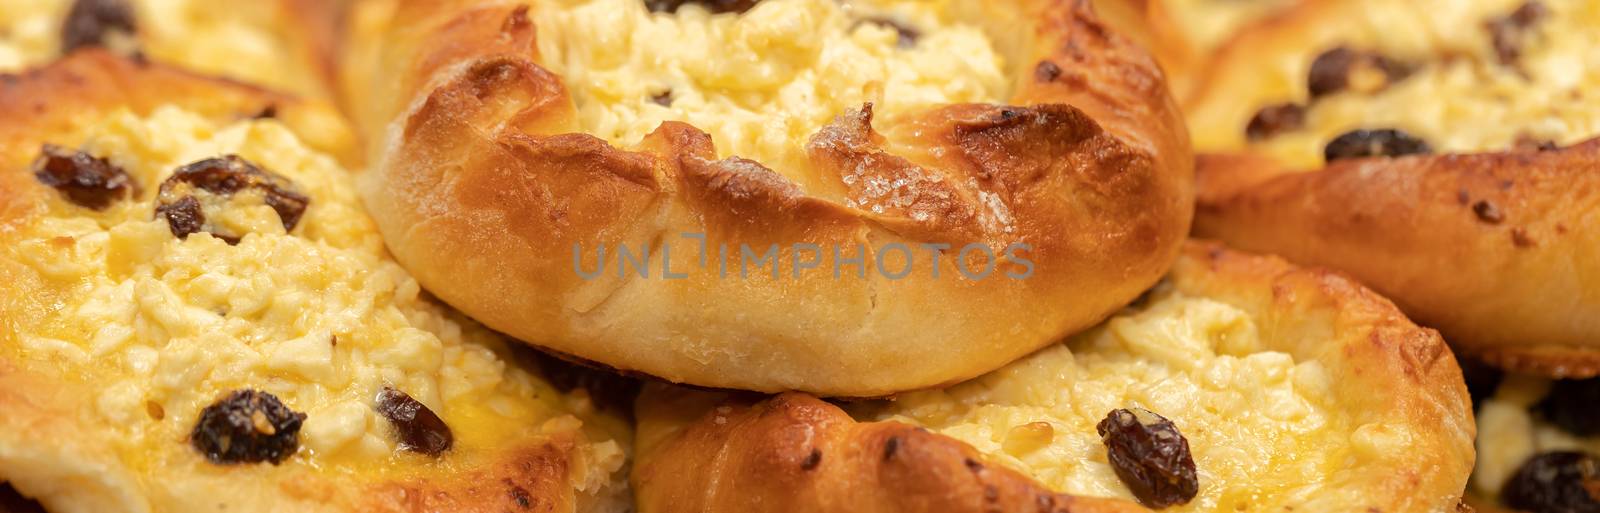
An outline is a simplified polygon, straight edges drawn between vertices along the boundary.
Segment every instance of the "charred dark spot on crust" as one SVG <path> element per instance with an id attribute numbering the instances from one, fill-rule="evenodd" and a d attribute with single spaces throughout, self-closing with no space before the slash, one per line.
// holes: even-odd
<path id="1" fill-rule="evenodd" d="M 654 103 L 665 107 L 669 107 L 673 104 L 672 90 L 669 89 L 651 96 L 651 101 Z"/>
<path id="2" fill-rule="evenodd" d="M 1558 150 L 1559 146 L 1554 140 L 1538 138 L 1525 133 L 1519 134 L 1513 144 L 1513 149 L 1520 151 L 1534 151 L 1538 152 Z"/>
<path id="3" fill-rule="evenodd" d="M 1311 97 L 1315 98 L 1348 89 L 1364 92 L 1374 92 L 1400 80 L 1410 73 L 1407 66 L 1376 53 L 1355 50 L 1341 46 L 1318 55 L 1311 64 L 1308 80 L 1308 89 Z"/>
<path id="4" fill-rule="evenodd" d="M 1097 430 L 1107 448 L 1108 459 L 1115 473 L 1143 506 L 1157 509 L 1187 503 L 1197 495 L 1198 489 L 1197 471 L 1186 439 L 1172 422 L 1161 416 L 1143 409 L 1116 409 L 1097 425 Z"/>
<path id="5" fill-rule="evenodd" d="M 822 453 L 819 449 L 813 448 L 806 458 L 802 461 L 801 466 L 802 470 L 810 471 L 815 469 L 819 466 L 822 459 Z"/>
<path id="6" fill-rule="evenodd" d="M 1304 126 L 1305 118 L 1305 107 L 1295 103 L 1285 103 L 1264 107 L 1253 116 L 1248 123 L 1246 129 L 1247 138 L 1252 141 L 1257 141 L 1267 139 L 1284 132 L 1296 130 Z"/>
<path id="7" fill-rule="evenodd" d="M 1491 19 L 1485 23 L 1485 29 L 1489 32 L 1498 61 L 1503 65 L 1515 66 L 1521 55 L 1523 45 L 1534 26 L 1548 15 L 1548 10 L 1544 4 L 1536 0 L 1527 2 L 1508 15 Z"/>
<path id="8" fill-rule="evenodd" d="M 978 473 L 983 470 L 983 464 L 971 458 L 964 458 L 963 462 L 970 472 Z"/>
<path id="9" fill-rule="evenodd" d="M 190 435 L 190 443 L 212 463 L 225 464 L 270 462 L 275 465 L 298 451 L 298 432 L 307 415 L 291 410 L 272 394 L 251 389 L 237 390 L 202 410 L 198 420 Z"/>
<path id="10" fill-rule="evenodd" d="M 1514 227 L 1510 232 L 1511 240 L 1516 247 L 1523 248 L 1530 248 L 1536 246 L 1536 242 L 1527 231 L 1524 227 Z"/>
<path id="11" fill-rule="evenodd" d="M 68 12 L 61 28 L 61 43 L 62 53 L 66 54 L 83 47 L 103 47 L 112 42 L 108 39 L 118 32 L 130 36 L 136 32 L 136 22 L 133 10 L 125 0 L 75 0 Z"/>
<path id="12" fill-rule="evenodd" d="M 527 15 L 529 10 L 529 6 L 525 4 L 516 7 L 507 17 L 502 24 L 501 29 L 502 34 L 510 34 L 521 30 L 530 26 L 531 24 Z"/>
<path id="13" fill-rule="evenodd" d="M 1538 404 L 1537 409 L 1545 419 L 1574 435 L 1585 437 L 1600 435 L 1600 410 L 1596 410 L 1600 403 L 1600 377 L 1581 380 L 1558 380 L 1553 383 L 1545 399 Z"/>
<path id="14" fill-rule="evenodd" d="M 904 49 L 914 48 L 921 36 L 920 32 L 916 29 L 894 19 L 885 17 L 872 17 L 861 19 L 859 23 L 870 23 L 890 28 L 896 31 L 897 35 L 897 47 Z"/>
<path id="15" fill-rule="evenodd" d="M 229 199 L 239 193 L 249 191 L 260 194 L 262 202 L 274 210 L 279 217 L 285 231 L 293 231 L 309 204 L 309 199 L 295 190 L 288 179 L 263 169 L 253 163 L 233 154 L 222 157 L 206 159 L 182 166 L 160 185 L 155 216 L 166 218 L 173 235 L 182 239 L 195 232 L 205 231 L 232 244 L 239 241 L 243 234 L 227 233 L 207 223 L 206 208 L 223 208 Z"/>
<path id="16" fill-rule="evenodd" d="M 1491 224 L 1498 224 L 1506 219 L 1502 210 L 1495 204 L 1487 200 L 1480 200 L 1473 203 L 1471 207 L 1474 213 L 1480 221 Z"/>
<path id="17" fill-rule="evenodd" d="M 1057 79 L 1062 74 L 1062 70 L 1056 63 L 1049 61 L 1040 61 L 1036 67 L 1034 75 L 1037 82 L 1051 82 Z"/>
<path id="18" fill-rule="evenodd" d="M 890 460 L 897 452 L 900 442 L 899 437 L 891 436 L 885 442 L 883 450 L 883 460 L 886 461 Z"/>
<path id="19" fill-rule="evenodd" d="M 1324 150 L 1325 161 L 1330 163 L 1340 159 L 1377 157 L 1396 157 L 1417 154 L 1427 154 L 1432 152 L 1431 147 L 1423 140 L 1398 129 L 1357 129 L 1340 135 L 1328 143 Z"/>
<path id="20" fill-rule="evenodd" d="M 1579 452 L 1567 452 L 1563 451 L 1539 454 L 1527 460 L 1505 484 L 1501 493 L 1501 503 L 1513 509 L 1535 513 L 1592 513 L 1600 511 L 1600 464 L 1593 456 Z"/>
<path id="21" fill-rule="evenodd" d="M 701 6 L 713 13 L 743 13 L 757 5 L 761 0 L 645 0 L 646 7 L 652 12 L 663 12 L 674 13 L 683 6 L 689 4 L 696 4 Z"/>
<path id="22" fill-rule="evenodd" d="M 524 488 L 509 479 L 504 479 L 503 482 L 508 488 L 508 497 L 517 504 L 520 509 L 532 509 L 534 500 L 530 493 Z"/>
<path id="23" fill-rule="evenodd" d="M 431 456 L 437 456 L 450 449 L 453 444 L 453 434 L 448 426 L 439 416 L 426 406 L 405 393 L 386 385 L 378 394 L 376 401 L 376 410 L 394 426 L 401 450 L 407 450 Z"/>
<path id="24" fill-rule="evenodd" d="M 57 190 L 74 204 L 95 210 L 103 210 L 116 200 L 139 193 L 139 186 L 124 169 L 112 164 L 106 159 L 80 151 L 69 150 L 55 145 L 47 144 L 41 148 L 41 152 L 32 165 L 35 178 L 40 182 Z"/>

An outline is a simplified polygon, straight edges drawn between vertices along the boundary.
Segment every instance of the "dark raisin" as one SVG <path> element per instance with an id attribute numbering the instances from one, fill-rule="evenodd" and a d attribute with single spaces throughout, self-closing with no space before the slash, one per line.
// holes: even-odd
<path id="1" fill-rule="evenodd" d="M 185 238 L 190 234 L 203 231 L 205 223 L 205 217 L 200 202 L 192 196 L 184 196 L 176 201 L 168 203 L 160 203 L 155 210 L 157 217 L 166 217 L 171 233 L 180 238 Z"/>
<path id="2" fill-rule="evenodd" d="M 1533 513 L 1600 513 L 1600 463 L 1592 456 L 1578 452 L 1548 452 L 1533 457 L 1526 461 L 1505 484 L 1501 493 L 1501 502 L 1508 507 Z"/>
<path id="3" fill-rule="evenodd" d="M 1539 1 L 1530 1 L 1522 5 L 1509 15 L 1488 20 L 1485 24 L 1485 28 L 1489 32 L 1498 61 L 1504 65 L 1515 65 L 1521 54 L 1523 45 L 1530 30 L 1548 14 L 1548 9 Z"/>
<path id="4" fill-rule="evenodd" d="M 818 449 L 813 448 L 801 465 L 802 470 L 814 470 L 820 465 L 822 458 L 822 452 Z"/>
<path id="5" fill-rule="evenodd" d="M 276 397 L 268 393 L 250 389 L 240 389 L 203 409 L 190 436 L 191 444 L 213 463 L 224 464 L 269 462 L 276 465 L 298 451 L 298 434 L 306 415 L 289 409 Z"/>
<path id="6" fill-rule="evenodd" d="M 1504 212 L 1495 204 L 1487 200 L 1480 200 L 1473 203 L 1471 207 L 1474 213 L 1480 221 L 1490 224 L 1498 224 L 1505 219 Z"/>
<path id="7" fill-rule="evenodd" d="M 1375 92 L 1405 77 L 1410 71 L 1406 66 L 1376 53 L 1359 51 L 1344 47 L 1338 47 L 1320 54 L 1312 63 L 1308 79 L 1308 89 L 1311 97 L 1315 98 L 1348 89 L 1364 92 Z"/>
<path id="8" fill-rule="evenodd" d="M 1489 365 L 1473 359 L 1458 359 L 1471 400 L 1475 410 L 1485 399 L 1493 396 L 1504 378 L 1504 374 L 1501 370 Z"/>
<path id="9" fill-rule="evenodd" d="M 232 244 L 240 240 L 244 234 L 230 233 L 207 222 L 208 216 L 206 211 L 224 208 L 232 197 L 242 193 L 257 194 L 262 202 L 276 212 L 286 231 L 294 230 L 309 203 L 308 198 L 294 190 L 288 179 L 263 169 L 253 163 L 234 155 L 228 155 L 223 157 L 206 159 L 182 166 L 160 185 L 155 212 L 156 218 L 165 217 L 174 236 L 184 238 L 193 233 L 205 231 Z"/>
<path id="10" fill-rule="evenodd" d="M 641 388 L 641 382 L 623 375 L 614 369 L 601 369 L 599 364 L 592 363 L 586 364 L 575 363 L 532 348 L 524 344 L 516 344 L 511 349 L 513 355 L 520 361 L 536 367 L 547 381 L 558 390 L 564 393 L 571 393 L 576 390 L 582 390 L 597 407 L 626 417 L 632 414 L 634 402 Z"/>
<path id="11" fill-rule="evenodd" d="M 76 0 L 69 10 L 62 26 L 61 45 L 63 55 L 83 47 L 104 47 L 113 42 L 108 38 L 119 32 L 130 37 L 136 30 L 136 24 L 133 8 L 124 0 Z"/>
<path id="12" fill-rule="evenodd" d="M 1305 107 L 1291 102 L 1263 107 L 1249 122 L 1246 128 L 1247 139 L 1254 141 L 1266 139 L 1281 133 L 1298 129 L 1304 126 L 1305 118 Z"/>
<path id="13" fill-rule="evenodd" d="M 1195 497 L 1198 491 L 1198 479 L 1195 465 L 1186 439 L 1172 422 L 1161 416 L 1143 409 L 1114 409 L 1096 428 L 1107 448 L 1108 458 L 1115 472 L 1142 505 L 1152 508 L 1162 508 L 1187 503 Z"/>
<path id="14" fill-rule="evenodd" d="M 453 444 L 453 435 L 450 429 L 441 418 L 425 405 L 399 390 L 386 386 L 379 393 L 376 399 L 376 408 L 395 428 L 401 449 L 436 456 L 450 449 Z"/>
<path id="15" fill-rule="evenodd" d="M 1519 151 L 1535 151 L 1539 152 L 1548 151 L 1552 151 L 1560 148 L 1559 144 L 1552 140 L 1538 138 L 1529 134 L 1524 133 L 1518 135 L 1513 144 L 1513 149 Z"/>
<path id="16" fill-rule="evenodd" d="M 656 104 L 666 107 L 670 107 L 673 101 L 672 96 L 672 92 L 670 89 L 651 96 L 651 101 Z"/>
<path id="17" fill-rule="evenodd" d="M 45 513 L 44 507 L 37 502 L 22 495 L 18 492 L 8 483 L 4 482 L 0 482 L 0 512 L 7 513 Z"/>
<path id="18" fill-rule="evenodd" d="M 1342 159 L 1372 157 L 1395 157 L 1416 154 L 1427 154 L 1432 152 L 1431 147 L 1424 141 L 1405 132 L 1394 129 L 1378 129 L 1374 130 L 1358 129 L 1340 135 L 1327 144 L 1324 151 L 1325 161 L 1330 162 Z"/>
<path id="19" fill-rule="evenodd" d="M 913 48 L 920 37 L 920 32 L 910 26 L 887 17 L 873 17 L 862 19 L 861 22 L 877 24 L 895 30 L 897 34 L 897 47 L 904 49 Z"/>
<path id="20" fill-rule="evenodd" d="M 95 210 L 103 210 L 116 200 L 138 192 L 138 185 L 125 170 L 112 164 L 108 160 L 79 151 L 69 150 L 55 145 L 47 144 L 41 148 L 41 152 L 31 166 L 38 181 L 59 191 L 72 203 Z"/>
<path id="21" fill-rule="evenodd" d="M 269 104 L 252 116 L 252 119 L 260 120 L 263 119 L 274 119 L 278 116 L 277 104 Z"/>
<path id="22" fill-rule="evenodd" d="M 646 7 L 652 12 L 675 12 L 685 4 L 698 4 L 713 13 L 742 13 L 754 7 L 761 0 L 645 0 Z"/>
<path id="23" fill-rule="evenodd" d="M 1548 394 L 1538 407 L 1544 418 L 1572 434 L 1585 437 L 1600 435 L 1600 377 L 1581 380 L 1560 380 L 1554 381 Z"/>

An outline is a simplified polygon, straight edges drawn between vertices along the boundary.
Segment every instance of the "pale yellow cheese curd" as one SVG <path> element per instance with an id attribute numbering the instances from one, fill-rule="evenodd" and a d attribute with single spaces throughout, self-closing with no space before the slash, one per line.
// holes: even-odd
<path id="1" fill-rule="evenodd" d="M 540 49 L 552 71 L 563 76 L 576 102 L 583 130 L 620 145 L 633 145 L 666 120 L 685 121 L 711 134 L 721 156 L 734 155 L 757 160 L 805 186 L 807 179 L 789 171 L 803 165 L 805 141 L 836 116 L 871 102 L 880 116 L 891 116 L 914 109 L 948 103 L 999 101 L 1008 93 L 1004 62 L 980 28 L 953 18 L 949 0 L 765 0 L 743 14 L 712 14 L 696 4 L 685 5 L 675 13 L 650 13 L 640 0 L 543 0 L 535 10 Z M 914 45 L 902 46 L 897 29 L 870 20 L 892 20 L 919 33 Z"/>
<path id="2" fill-rule="evenodd" d="M 295 36 L 281 32 L 288 29 L 303 30 L 302 20 L 290 18 L 285 2 L 277 0 L 228 1 L 203 0 L 126 0 L 132 6 L 137 25 L 136 46 L 147 57 L 202 73 L 224 76 L 277 89 L 315 97 L 322 96 L 320 79 L 313 64 L 305 61 L 304 41 L 292 40 Z M 0 3 L 0 71 L 13 72 L 47 63 L 62 54 L 62 26 L 74 0 L 6 0 Z"/>
<path id="3" fill-rule="evenodd" d="M 1529 459 L 1539 454 L 1556 451 L 1576 451 L 1600 455 L 1600 437 L 1581 437 L 1572 434 L 1531 414 L 1530 410 L 1547 396 L 1551 383 L 1548 379 L 1526 375 L 1510 374 L 1498 388 L 1494 396 L 1484 401 L 1477 412 L 1478 437 L 1476 443 L 1478 457 L 1470 485 L 1474 491 L 1487 497 L 1496 497 L 1509 478 Z"/>
<path id="4" fill-rule="evenodd" d="M 981 378 L 944 390 L 907 393 L 894 402 L 857 411 L 858 415 L 909 422 L 969 443 L 993 460 L 1016 469 L 1061 493 L 1134 499 L 1110 466 L 1096 425 L 1116 408 L 1142 407 L 1172 420 L 1188 441 L 1198 471 L 1199 493 L 1191 502 L 1164 511 L 1282 511 L 1282 503 L 1303 503 L 1315 497 L 1330 501 L 1359 491 L 1328 490 L 1322 483 L 1371 455 L 1395 449 L 1392 430 L 1376 425 L 1358 426 L 1332 408 L 1329 372 L 1318 362 L 1297 362 L 1287 353 L 1263 350 L 1253 320 L 1243 310 L 1214 300 L 1170 294 L 1137 311 L 1126 312 L 1063 345 L 1051 347 Z"/>
<path id="5" fill-rule="evenodd" d="M 1315 57 L 1335 44 L 1278 64 L 1294 86 L 1281 88 L 1281 95 L 1259 99 L 1247 110 L 1229 113 L 1226 126 L 1204 126 L 1217 119 L 1198 115 L 1192 127 L 1198 149 L 1212 151 L 1235 151 L 1246 147 L 1274 157 L 1294 168 L 1311 169 L 1322 167 L 1325 144 L 1347 131 L 1363 128 L 1396 128 L 1425 140 L 1436 153 L 1506 151 L 1522 139 L 1571 144 L 1600 134 L 1600 51 L 1600 2 L 1585 0 L 1539 0 L 1547 12 L 1523 39 L 1516 65 L 1500 63 L 1484 23 L 1514 13 L 1526 0 L 1477 0 L 1440 6 L 1433 2 L 1412 3 L 1382 0 L 1368 17 L 1352 22 L 1340 34 L 1342 44 L 1352 49 L 1373 51 L 1416 68 L 1411 75 L 1375 93 L 1348 90 L 1309 100 L 1305 127 L 1252 143 L 1245 140 L 1244 128 L 1259 107 L 1284 102 L 1307 103 L 1306 80 Z"/>
<path id="6" fill-rule="evenodd" d="M 102 422 L 93 428 L 115 430 L 116 457 L 135 475 L 160 480 L 210 466 L 186 440 L 201 410 L 227 392 L 248 387 L 268 392 L 307 416 L 299 436 L 300 450 L 282 465 L 373 480 L 416 474 L 428 457 L 400 451 L 390 423 L 374 411 L 375 396 L 386 384 L 405 392 L 437 413 L 453 429 L 455 444 L 445 460 L 467 468 L 500 450 L 579 430 L 590 440 L 571 465 L 575 488 L 592 493 L 617 479 L 629 443 L 627 428 L 617 419 L 595 413 L 586 396 L 561 394 L 538 377 L 507 362 L 502 338 L 422 298 L 418 283 L 388 257 L 373 223 L 361 210 L 348 173 L 328 157 L 309 150 L 276 121 L 243 121 L 223 128 L 182 110 L 161 108 L 144 120 L 124 112 L 89 130 L 81 139 L 57 142 L 106 158 L 125 169 L 144 190 L 138 198 L 120 201 L 101 213 L 79 207 L 56 195 L 41 219 L 4 238 L 3 256 L 38 270 L 61 294 L 59 307 L 41 319 L 20 319 L 14 339 L 0 345 L 0 358 L 93 381 L 100 393 L 89 406 Z M 287 233 L 272 208 L 236 200 L 216 221 L 246 236 L 234 247 L 202 231 L 180 240 L 153 213 L 156 188 L 178 165 L 233 153 L 287 178 L 311 203 L 292 233 Z M 175 478 L 151 489 L 180 485 Z"/>
<path id="7" fill-rule="evenodd" d="M 1166 18 L 1177 24 L 1185 43 L 1202 53 L 1210 51 L 1234 34 L 1241 27 L 1270 15 L 1274 12 L 1302 0 L 1159 0 L 1160 8 L 1166 12 Z"/>

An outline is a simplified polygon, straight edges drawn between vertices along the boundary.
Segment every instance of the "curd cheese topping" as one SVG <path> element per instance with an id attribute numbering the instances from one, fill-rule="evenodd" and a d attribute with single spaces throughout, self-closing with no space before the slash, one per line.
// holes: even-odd
<path id="1" fill-rule="evenodd" d="M 205 74 L 219 75 L 309 96 L 320 96 L 321 86 L 312 63 L 302 62 L 297 41 L 279 31 L 302 22 L 290 18 L 279 0 L 224 2 L 205 0 L 102 0 L 96 3 L 119 6 L 132 14 L 136 32 L 127 44 L 113 39 L 111 46 L 118 51 L 137 51 L 147 57 Z M 89 0 L 8 0 L 0 3 L 0 71 L 14 72 L 46 63 L 59 57 L 64 51 L 64 26 L 74 3 L 89 3 Z"/>
<path id="2" fill-rule="evenodd" d="M 765 0 L 743 13 L 712 13 L 692 2 L 671 13 L 651 13 L 640 0 L 544 0 L 532 10 L 544 63 L 563 78 L 575 100 L 583 130 L 622 146 L 636 143 L 666 120 L 684 121 L 711 134 L 721 156 L 735 155 L 758 161 L 804 186 L 809 180 L 790 171 L 803 165 L 806 140 L 837 116 L 872 102 L 878 115 L 886 117 L 929 106 L 952 103 L 1000 101 L 1008 91 L 1005 63 L 982 30 L 953 17 L 948 0 Z"/>
<path id="3" fill-rule="evenodd" d="M 1202 114 L 1192 129 L 1198 149 L 1213 151 L 1249 150 L 1271 156 L 1295 169 L 1315 169 L 1324 164 L 1324 148 L 1338 136 L 1359 129 L 1398 129 L 1426 143 L 1434 153 L 1502 152 L 1513 148 L 1572 144 L 1600 134 L 1600 53 L 1592 50 L 1600 45 L 1600 3 L 1584 0 L 1483 0 L 1433 8 L 1401 2 L 1380 2 L 1372 8 L 1385 13 L 1355 20 L 1334 46 L 1319 48 L 1280 64 L 1262 80 L 1285 80 L 1294 87 L 1267 86 L 1272 97 L 1257 98 L 1250 110 L 1292 104 L 1297 120 L 1258 136 L 1247 135 L 1247 127 L 1262 110 L 1231 112 L 1218 119 Z M 1337 47 L 1386 60 L 1388 77 L 1369 76 L 1376 71 L 1352 70 L 1347 87 L 1313 96 L 1317 59 Z M 1213 95 L 1236 94 L 1218 90 Z"/>
<path id="4" fill-rule="evenodd" d="M 858 407 L 855 416 L 908 422 L 969 443 L 993 460 L 1016 469 L 1059 492 L 1078 495 L 1135 499 L 1108 461 L 1107 450 L 1095 426 L 1113 410 L 1139 407 L 1169 419 L 1187 439 L 1198 474 L 1199 490 L 1193 501 L 1163 511 L 1279 511 L 1276 501 L 1339 494 L 1321 486 L 1340 470 L 1357 464 L 1367 452 L 1393 449 L 1382 426 L 1356 426 L 1331 406 L 1330 373 L 1316 361 L 1297 362 L 1291 355 L 1263 348 L 1252 320 L 1243 310 L 1216 301 L 1172 293 L 1136 311 L 1124 312 L 1097 328 L 975 380 L 943 390 L 908 393 L 894 401 Z"/>
<path id="5" fill-rule="evenodd" d="M 38 272 L 54 307 L 39 319 L 15 319 L 16 333 L 0 334 L 0 359 L 71 380 L 90 379 L 98 393 L 85 408 L 96 430 L 112 430 L 118 458 L 139 476 L 172 476 L 206 464 L 190 439 L 202 411 L 236 390 L 258 390 L 272 395 L 292 412 L 278 411 L 278 419 L 293 424 L 295 413 L 304 413 L 296 450 L 280 466 L 367 478 L 402 477 L 435 457 L 401 450 L 396 430 L 374 404 L 388 386 L 427 407 L 453 431 L 454 444 L 440 457 L 468 468 L 503 448 L 534 444 L 553 435 L 582 433 L 587 441 L 570 470 L 577 488 L 593 492 L 617 477 L 630 436 L 620 420 L 596 413 L 582 394 L 564 394 L 512 361 L 502 338 L 426 299 L 415 280 L 388 257 L 373 222 L 362 211 L 348 173 L 328 157 L 308 149 L 276 120 L 244 121 L 221 127 L 186 111 L 164 106 L 144 119 L 126 111 L 88 129 L 80 138 L 51 143 L 98 157 L 126 172 L 138 191 L 94 211 L 50 190 L 47 210 L 10 233 L 0 233 L 0 256 Z M 229 154 L 260 167 L 307 202 L 291 232 L 264 195 L 235 194 L 230 201 L 206 207 L 207 229 L 178 236 L 165 217 L 155 215 L 159 187 L 180 166 Z M 234 245 L 206 230 L 225 230 L 239 238 Z"/>

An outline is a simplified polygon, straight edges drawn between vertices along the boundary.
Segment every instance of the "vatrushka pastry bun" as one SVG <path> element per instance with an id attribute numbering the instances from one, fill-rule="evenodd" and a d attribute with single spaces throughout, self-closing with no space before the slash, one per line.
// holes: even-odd
<path id="1" fill-rule="evenodd" d="M 638 442 L 633 477 L 640 513 L 801 511 L 818 512 L 1116 512 L 1152 509 L 1181 512 L 1456 512 L 1473 463 L 1473 423 L 1466 387 L 1451 352 L 1434 331 L 1415 326 L 1386 300 L 1337 274 L 1295 268 L 1280 259 L 1231 252 L 1214 243 L 1192 243 L 1166 280 L 1140 301 L 1090 330 L 974 380 L 943 389 L 904 393 L 893 400 L 835 405 L 795 392 L 770 398 L 651 385 L 637 402 Z"/>
<path id="2" fill-rule="evenodd" d="M 1556 377 L 1586 377 L 1600 374 L 1600 187 L 1600 91 L 1600 3 L 1584 0 L 1368 1 L 1313 1 L 1242 31 L 1215 59 L 1195 97 L 1184 100 L 1197 147 L 1210 154 L 1199 163 L 1201 194 L 1195 232 L 1247 249 L 1277 253 L 1296 261 L 1342 269 L 1392 299 L 1420 324 L 1437 328 L 1463 354 L 1505 368 Z"/>
<path id="3" fill-rule="evenodd" d="M 1191 216 L 1189 145 L 1153 60 L 1095 18 L 1085 0 L 784 0 L 709 2 L 621 0 L 433 1 L 376 0 L 357 3 L 345 72 L 346 94 L 370 145 L 373 168 L 364 178 L 365 196 L 392 253 L 434 294 L 491 327 L 552 350 L 619 369 L 697 385 L 766 391 L 803 390 L 827 395 L 872 396 L 969 379 L 1101 320 L 1154 283 L 1174 258 Z"/>
<path id="4" fill-rule="evenodd" d="M 362 212 L 350 175 L 322 149 L 350 138 L 322 136 L 340 125 L 301 126 L 300 119 L 325 119 L 297 112 L 317 107 L 272 93 L 87 49 L 36 71 L 0 81 L 0 255 L 0 478 L 55 512 L 331 511 L 611 511 L 626 500 L 622 474 L 631 433 L 621 417 L 598 412 L 583 392 L 564 393 L 510 357 L 504 339 L 426 299 L 415 280 L 386 256 L 374 223 Z M 276 106 L 279 118 L 258 117 L 267 106 Z"/>

